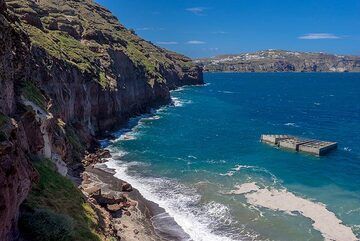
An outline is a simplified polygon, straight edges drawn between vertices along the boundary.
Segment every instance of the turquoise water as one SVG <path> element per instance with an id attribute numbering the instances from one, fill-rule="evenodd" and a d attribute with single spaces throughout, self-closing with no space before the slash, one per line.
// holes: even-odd
<path id="1" fill-rule="evenodd" d="M 145 197 L 160 204 L 195 241 L 230 240 L 324 240 L 322 234 L 312 226 L 312 221 L 298 213 L 291 214 L 249 203 L 245 195 L 229 195 L 236 185 L 254 182 L 263 188 L 274 190 L 283 190 L 305 200 L 325 204 L 328 211 L 333 213 L 360 238 L 360 74 L 346 73 L 339 74 L 331 73 L 205 73 L 206 86 L 186 87 L 172 93 L 174 105 L 162 108 L 154 113 L 130 120 L 129 129 L 117 133 L 119 137 L 109 146 L 115 155 L 109 166 L 116 168 L 118 176 L 130 182 L 143 193 Z M 265 133 L 288 134 L 339 142 L 338 150 L 324 157 L 320 157 L 280 150 L 259 142 L 260 135 Z"/>

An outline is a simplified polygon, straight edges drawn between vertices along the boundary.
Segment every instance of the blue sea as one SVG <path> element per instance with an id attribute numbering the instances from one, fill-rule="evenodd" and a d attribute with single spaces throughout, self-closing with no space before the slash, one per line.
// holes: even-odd
<path id="1" fill-rule="evenodd" d="M 327 240 L 352 241 L 360 238 L 360 74 L 350 73 L 205 73 L 206 86 L 188 86 L 172 92 L 173 104 L 154 111 L 150 114 L 131 119 L 127 127 L 116 133 L 117 139 L 111 141 L 108 147 L 113 152 L 113 158 L 107 165 L 115 169 L 118 177 L 128 181 L 148 199 L 157 203 L 167 211 L 188 235 L 187 240 L 202 241 L 253 240 L 310 241 Z M 309 138 L 338 142 L 338 149 L 325 156 L 320 157 L 278 149 L 260 142 L 260 134 L 289 134 Z"/>

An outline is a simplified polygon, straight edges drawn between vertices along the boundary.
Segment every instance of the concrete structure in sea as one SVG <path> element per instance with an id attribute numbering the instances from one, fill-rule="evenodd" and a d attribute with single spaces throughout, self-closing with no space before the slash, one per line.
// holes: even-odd
<path id="1" fill-rule="evenodd" d="M 320 156 L 324 155 L 333 150 L 337 148 L 337 143 L 335 142 L 322 141 L 310 139 L 305 139 L 289 135 L 261 135 L 261 141 L 265 143 L 277 146 L 281 148 L 288 149 L 300 152 L 303 152 Z"/>

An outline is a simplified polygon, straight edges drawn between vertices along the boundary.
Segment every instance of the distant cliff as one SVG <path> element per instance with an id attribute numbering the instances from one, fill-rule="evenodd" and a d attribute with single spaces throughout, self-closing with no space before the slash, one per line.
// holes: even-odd
<path id="1" fill-rule="evenodd" d="M 170 90 L 183 85 L 203 83 L 201 68 L 197 66 L 187 57 L 168 51 L 142 39 L 119 23 L 116 17 L 104 8 L 90 0 L 43 0 L 39 1 L 27 0 L 0 0 L 0 240 L 14 240 L 18 238 L 17 221 L 19 214 L 19 206 L 25 199 L 33 182 L 39 178 L 32 166 L 32 161 L 45 158 L 51 160 L 62 175 L 75 173 L 86 150 L 96 145 L 96 136 L 116 127 L 130 117 L 147 111 L 152 107 L 170 102 Z"/>
<path id="2" fill-rule="evenodd" d="M 252 53 L 248 53 L 236 55 L 222 55 L 210 58 L 198 59 L 194 61 L 203 66 L 205 71 L 214 72 L 360 72 L 360 56 L 346 56 L 334 55 L 323 53 L 315 53 L 299 52 L 276 50 L 266 50 Z"/>

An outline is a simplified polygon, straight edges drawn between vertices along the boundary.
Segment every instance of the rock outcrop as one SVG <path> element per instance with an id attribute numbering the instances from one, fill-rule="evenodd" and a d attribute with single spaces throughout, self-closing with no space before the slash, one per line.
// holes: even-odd
<path id="1" fill-rule="evenodd" d="M 119 23 L 116 17 L 104 8 L 90 0 L 43 0 L 39 1 L 19 0 L 0 1 L 0 240 L 16 240 L 18 234 L 16 225 L 19 214 L 19 206 L 26 197 L 32 182 L 36 181 L 37 175 L 31 164 L 32 160 L 46 158 L 52 160 L 61 175 L 73 174 L 73 166 L 77 168 L 86 151 L 96 146 L 96 136 L 117 127 L 130 117 L 148 111 L 152 108 L 170 101 L 170 90 L 182 85 L 203 84 L 201 68 L 193 64 L 189 58 L 158 47 L 142 39 Z"/>
<path id="2" fill-rule="evenodd" d="M 222 55 L 211 58 L 198 59 L 195 62 L 203 66 L 205 71 L 214 72 L 360 72 L 360 56 L 344 56 L 321 53 L 315 53 L 299 52 L 276 50 L 266 50 L 264 51 L 260 51 L 253 53 L 247 53 L 235 55 Z"/>

